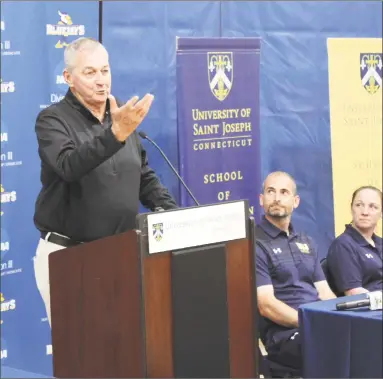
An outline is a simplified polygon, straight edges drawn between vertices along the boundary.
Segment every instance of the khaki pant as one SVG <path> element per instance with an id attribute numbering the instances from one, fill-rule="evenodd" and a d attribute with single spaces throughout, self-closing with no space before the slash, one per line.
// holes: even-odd
<path id="1" fill-rule="evenodd" d="M 36 254 L 33 260 L 34 262 L 34 268 L 35 276 L 37 287 L 44 302 L 49 323 L 51 327 L 51 319 L 50 296 L 49 266 L 49 262 L 48 258 L 50 253 L 66 248 L 64 247 L 53 243 L 46 240 L 50 234 L 48 233 L 45 239 L 40 239 L 37 247 Z"/>

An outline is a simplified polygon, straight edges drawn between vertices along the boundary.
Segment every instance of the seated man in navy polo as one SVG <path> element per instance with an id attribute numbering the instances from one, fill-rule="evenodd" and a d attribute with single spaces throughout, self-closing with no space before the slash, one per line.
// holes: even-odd
<path id="1" fill-rule="evenodd" d="M 353 295 L 378 290 L 382 291 L 383 280 L 382 239 L 374 233 L 382 214 L 382 193 L 378 188 L 371 186 L 364 186 L 357 189 L 352 196 L 351 205 L 352 221 L 350 225 L 346 225 L 345 231 L 334 240 L 329 249 L 327 260 L 328 267 L 334 282 L 337 291 L 346 295 Z"/>
<path id="2" fill-rule="evenodd" d="M 260 196 L 260 204 L 264 209 L 265 214 L 261 222 L 256 228 L 256 274 L 258 305 L 261 316 L 260 333 L 268 354 L 268 359 L 284 366 L 292 368 L 292 372 L 300 374 L 301 366 L 301 346 L 298 325 L 298 307 L 303 304 L 327 299 L 336 298 L 326 280 L 318 258 L 316 246 L 311 238 L 303 233 L 296 232 L 291 223 L 291 217 L 294 209 L 298 207 L 300 199 L 297 193 L 295 181 L 288 173 L 278 171 L 268 175 L 263 186 L 263 192 Z"/>

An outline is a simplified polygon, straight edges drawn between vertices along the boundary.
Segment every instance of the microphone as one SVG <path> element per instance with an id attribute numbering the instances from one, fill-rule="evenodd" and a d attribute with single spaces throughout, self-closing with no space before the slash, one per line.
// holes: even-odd
<path id="1" fill-rule="evenodd" d="M 190 190 L 176 170 L 160 147 L 144 132 L 143 131 L 139 131 L 138 133 L 141 138 L 148 140 L 151 144 L 155 146 L 156 148 L 161 154 L 172 170 L 180 181 L 191 197 L 196 205 L 198 206 L 200 205 Z"/>
<path id="2" fill-rule="evenodd" d="M 351 301 L 347 302 L 337 303 L 336 305 L 336 309 L 339 310 L 345 310 L 365 307 L 368 306 L 370 310 L 378 310 L 382 309 L 382 291 L 374 291 L 372 292 L 366 293 L 367 298 L 364 299 Z"/>

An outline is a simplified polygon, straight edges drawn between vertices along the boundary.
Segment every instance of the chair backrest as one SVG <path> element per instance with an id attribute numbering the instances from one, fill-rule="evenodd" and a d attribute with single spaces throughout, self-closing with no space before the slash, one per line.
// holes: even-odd
<path id="1" fill-rule="evenodd" d="M 323 258 L 320 262 L 323 271 L 330 288 L 337 297 L 343 296 L 342 295 L 337 289 L 331 273 L 328 266 L 327 259 L 325 258 Z"/>

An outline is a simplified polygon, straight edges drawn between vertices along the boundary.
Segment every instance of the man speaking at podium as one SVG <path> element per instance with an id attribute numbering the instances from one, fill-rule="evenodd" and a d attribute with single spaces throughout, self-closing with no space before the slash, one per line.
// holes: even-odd
<path id="1" fill-rule="evenodd" d="M 34 266 L 37 285 L 44 302 L 50 324 L 50 303 L 48 255 L 57 250 L 124 232 L 135 228 L 135 219 L 139 209 L 139 201 L 148 209 L 153 210 L 158 207 L 165 209 L 177 208 L 176 203 L 148 164 L 147 156 L 135 130 L 145 118 L 152 104 L 153 96 L 147 93 L 140 101 L 136 95 L 120 107 L 111 93 L 111 75 L 107 50 L 98 41 L 88 38 L 79 38 L 71 43 L 64 52 L 65 69 L 64 77 L 69 87 L 67 94 L 61 101 L 40 112 L 36 121 L 36 131 L 41 161 L 41 174 L 42 188 L 36 202 L 34 221 L 41 234 L 34 262 Z"/>

